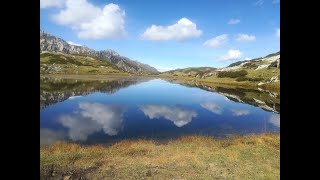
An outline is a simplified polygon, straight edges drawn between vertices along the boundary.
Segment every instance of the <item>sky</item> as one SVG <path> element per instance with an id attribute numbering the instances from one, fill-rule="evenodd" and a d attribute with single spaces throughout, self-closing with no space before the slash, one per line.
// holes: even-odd
<path id="1" fill-rule="evenodd" d="M 190 67 L 226 67 L 232 62 L 262 57 L 280 50 L 280 0 L 153 0 L 40 0 L 40 28 L 48 33 L 63 39 L 72 44 L 83 45 L 96 50 L 113 49 L 121 55 L 137 61 L 151 65 L 161 71 Z"/>

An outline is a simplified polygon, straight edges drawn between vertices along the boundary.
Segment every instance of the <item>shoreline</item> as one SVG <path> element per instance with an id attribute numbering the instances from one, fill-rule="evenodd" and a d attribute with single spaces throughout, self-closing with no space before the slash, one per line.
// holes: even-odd
<path id="1" fill-rule="evenodd" d="M 89 75 L 83 74 L 80 75 L 76 74 L 40 74 L 40 77 L 52 77 L 68 79 L 73 79 L 94 80 L 116 80 L 124 78 L 157 78 L 165 80 L 169 80 L 184 81 L 195 83 L 201 83 L 209 86 L 216 87 L 216 86 L 223 87 L 238 88 L 251 89 L 255 88 L 253 89 L 261 88 L 267 90 L 272 90 L 278 92 L 280 92 L 280 82 L 276 84 L 264 84 L 259 86 L 257 83 L 243 82 L 236 82 L 233 80 L 222 78 L 216 78 L 213 80 L 202 79 L 185 77 L 165 76 L 159 75 L 139 75 L 135 74 L 131 75 L 123 74 L 109 74 L 101 75 L 87 74 Z"/>

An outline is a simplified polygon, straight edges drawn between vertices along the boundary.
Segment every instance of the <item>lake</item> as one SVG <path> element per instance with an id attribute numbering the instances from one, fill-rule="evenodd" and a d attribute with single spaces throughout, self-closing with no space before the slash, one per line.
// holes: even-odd
<path id="1" fill-rule="evenodd" d="M 269 132 L 280 132 L 280 93 L 261 89 L 249 89 L 218 87 L 210 86 L 192 81 L 187 82 L 175 80 L 166 80 L 151 78 L 126 78 L 90 80 L 51 78 L 40 78 L 40 144 L 51 144 L 57 141 L 73 142 L 85 145 L 98 144 L 110 144 L 123 139 L 134 139 L 139 138 L 163 141 L 194 134 L 225 138 L 236 135 L 248 135 Z"/>

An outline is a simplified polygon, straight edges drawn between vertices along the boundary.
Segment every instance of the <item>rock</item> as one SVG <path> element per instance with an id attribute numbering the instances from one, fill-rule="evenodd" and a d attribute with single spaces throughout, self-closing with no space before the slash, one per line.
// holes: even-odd
<path id="1" fill-rule="evenodd" d="M 253 98 L 254 101 L 260 104 L 264 104 L 266 103 L 262 101 L 257 99 Z"/>
<path id="2" fill-rule="evenodd" d="M 72 177 L 70 176 L 66 176 L 62 179 L 64 180 L 68 180 Z"/>
<path id="3" fill-rule="evenodd" d="M 146 173 L 146 176 L 151 177 L 152 175 L 150 168 Z"/>
<path id="4" fill-rule="evenodd" d="M 255 70 L 264 69 L 262 68 L 266 68 L 270 65 L 268 64 L 264 64 L 266 65 L 261 65 L 256 68 Z"/>
<path id="5" fill-rule="evenodd" d="M 280 68 L 280 56 L 279 59 L 277 61 L 277 68 Z"/>
<path id="6" fill-rule="evenodd" d="M 269 82 L 275 82 L 279 81 L 279 76 L 273 76 L 270 80 Z"/>
<path id="7" fill-rule="evenodd" d="M 261 82 L 257 84 L 259 85 L 257 86 L 260 86 L 264 84 L 266 84 Z"/>

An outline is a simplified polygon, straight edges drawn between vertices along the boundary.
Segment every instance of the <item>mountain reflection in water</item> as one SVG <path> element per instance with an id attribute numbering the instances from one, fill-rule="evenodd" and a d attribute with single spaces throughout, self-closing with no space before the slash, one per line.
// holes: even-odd
<path id="1" fill-rule="evenodd" d="M 148 81 L 151 79 L 139 78 L 123 78 L 119 80 L 78 80 L 72 79 L 50 78 L 46 77 L 40 79 L 40 109 L 44 108 L 56 103 L 61 102 L 68 99 L 68 98 L 72 99 L 88 95 L 88 94 L 96 92 L 100 92 L 108 94 L 112 94 L 123 88 L 129 87 L 129 86 Z"/>
<path id="2" fill-rule="evenodd" d="M 280 94 L 260 89 L 246 89 L 236 88 L 214 87 L 199 83 L 162 80 L 149 78 L 131 78 L 95 80 L 84 80 L 49 78 L 41 78 L 40 91 L 40 144 L 51 144 L 57 141 L 68 141 L 87 144 L 102 144 L 115 142 L 122 139 L 139 138 L 146 138 L 162 140 L 170 139 L 190 134 L 198 134 L 221 137 L 227 137 L 231 135 L 252 134 L 266 132 L 280 132 Z"/>

